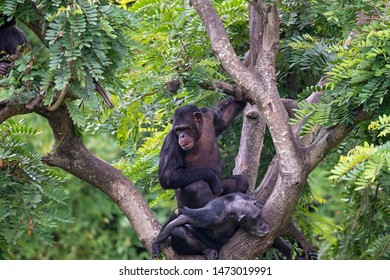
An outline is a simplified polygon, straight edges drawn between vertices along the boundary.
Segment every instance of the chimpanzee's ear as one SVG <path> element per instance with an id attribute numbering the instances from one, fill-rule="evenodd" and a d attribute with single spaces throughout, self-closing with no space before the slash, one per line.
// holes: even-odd
<path id="1" fill-rule="evenodd" d="M 256 207 L 261 210 L 262 208 L 263 210 L 263 206 L 265 206 L 258 201 L 259 200 L 254 200 L 253 202 Z"/>
<path id="2" fill-rule="evenodd" d="M 201 121 L 202 119 L 202 114 L 200 112 L 196 112 L 193 114 L 196 121 Z"/>
<path id="3" fill-rule="evenodd" d="M 173 117 L 171 117 L 169 121 L 171 122 L 169 123 L 173 123 Z"/>

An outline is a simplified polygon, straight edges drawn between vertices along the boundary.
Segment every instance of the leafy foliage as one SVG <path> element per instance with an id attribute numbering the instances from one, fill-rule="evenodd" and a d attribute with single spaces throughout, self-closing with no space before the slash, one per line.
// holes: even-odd
<path id="1" fill-rule="evenodd" d="M 379 120 L 371 123 L 368 127 L 369 130 L 376 131 L 380 131 L 380 133 L 378 135 L 378 137 L 384 137 L 388 136 L 389 133 L 390 135 L 390 116 L 386 115 L 382 115 L 384 116 L 379 116 Z"/>
<path id="2" fill-rule="evenodd" d="M 390 44 L 388 38 L 390 35 L 390 26 L 388 22 L 375 22 L 361 28 L 360 32 L 347 48 L 334 46 L 333 50 L 337 51 L 340 60 L 336 63 L 328 73 L 330 81 L 326 86 L 324 100 L 321 104 L 310 105 L 302 103 L 297 111 L 297 117 L 294 123 L 303 119 L 306 123 L 304 133 L 312 131 L 319 125 L 329 127 L 340 123 L 345 124 L 353 123 L 357 110 L 375 114 L 380 107 L 383 109 L 389 106 L 388 97 L 390 86 L 390 72 L 389 68 L 390 62 Z"/>
<path id="3" fill-rule="evenodd" d="M 336 56 L 334 52 L 329 52 L 329 48 L 330 40 L 322 39 L 317 38 L 309 34 L 303 34 L 284 40 L 284 44 L 281 50 L 284 59 L 288 59 L 288 67 L 295 70 L 298 73 L 304 73 L 305 76 L 299 77 L 304 85 L 309 86 L 315 84 L 322 76 L 331 63 L 336 60 Z"/>
<path id="4" fill-rule="evenodd" d="M 32 48 L 16 62 L 10 73 L 0 80 L 0 97 L 20 104 L 43 94 L 46 105 L 51 104 L 61 90 L 70 84 L 65 103 L 75 125 L 85 128 L 83 137 L 93 152 L 110 161 L 135 183 L 163 223 L 175 204 L 171 192 L 161 192 L 156 174 L 161 144 L 170 127 L 168 121 L 174 109 L 185 103 L 193 103 L 199 106 L 211 106 L 221 99 L 220 92 L 205 89 L 201 86 L 212 85 L 214 81 L 231 81 L 211 51 L 202 24 L 188 1 L 177 0 L 71 1 L 39 1 L 38 12 L 30 7 L 37 1 L 7 0 L 0 2 L 0 13 L 16 17 L 19 25 L 28 35 Z M 277 60 L 279 93 L 290 98 L 303 98 L 315 91 L 326 91 L 325 98 L 315 105 L 301 102 L 296 112 L 297 120 L 304 120 L 303 134 L 315 131 L 320 124 L 327 127 L 352 122 L 357 111 L 363 110 L 369 114 L 383 114 L 388 101 L 389 55 L 387 1 L 304 1 L 282 0 L 279 6 L 282 21 L 281 50 Z M 6 204 L 0 204 L 0 258 L 116 259 L 148 258 L 146 253 L 127 221 L 108 199 L 74 178 L 66 184 L 66 196 L 56 185 L 64 182 L 42 166 L 38 158 L 17 134 L 21 132 L 34 136 L 36 132 L 20 124 L 9 122 L 1 126 L 0 171 L 0 192 Z M 388 114 L 371 124 L 369 132 L 363 125 L 312 174 L 294 215 L 299 226 L 309 239 L 320 248 L 321 258 L 358 258 L 363 259 L 388 258 L 388 198 L 389 167 L 388 150 Z M 247 0 L 217 0 L 212 2 L 222 19 L 235 50 L 242 58 L 248 49 L 248 31 Z M 219 139 L 226 173 L 230 172 L 234 162 L 241 126 L 237 123 Z M 95 79 L 114 95 L 115 111 L 104 110 L 101 99 L 95 92 Z M 274 154 L 270 137 L 266 137 L 260 174 L 266 171 L 265 165 Z M 336 181 L 329 181 L 326 170 L 335 165 L 332 160 L 345 151 L 352 150 L 333 170 Z M 166 84 L 174 80 L 181 82 L 176 92 L 169 91 Z M 56 242 L 52 247 L 43 247 L 41 242 L 30 242 L 32 237 L 52 244 L 52 233 Z M 318 79 L 327 74 L 330 82 L 322 86 L 314 86 Z M 68 226 L 69 216 L 61 212 L 65 208 L 78 222 Z M 113 135 L 123 152 L 119 152 L 109 134 Z M 264 258 L 280 258 L 276 253 L 270 252 Z M 363 24 L 356 30 L 356 23 L 364 20 Z M 31 23 L 38 29 L 31 32 Z M 341 187 L 328 189 L 335 184 Z M 347 200 L 339 203 L 340 198 Z"/>
<path id="5" fill-rule="evenodd" d="M 363 111 L 374 116 L 388 111 L 389 73 L 389 38 L 388 11 L 386 1 L 353 1 L 353 5 L 344 1 L 329 1 L 320 3 L 311 1 L 282 1 L 281 9 L 284 35 L 281 41 L 282 54 L 278 57 L 282 72 L 279 76 L 279 92 L 293 98 L 300 92 L 299 98 L 304 99 L 313 92 L 320 91 L 325 93 L 324 98 L 316 104 L 299 103 L 292 123 L 303 121 L 302 135 L 315 132 L 319 126 L 331 127 L 340 123 L 347 124 L 353 122 L 356 113 Z M 322 204 L 304 194 L 294 214 L 302 230 L 308 234 L 314 233 L 321 241 L 319 250 L 321 258 L 340 259 L 366 259 L 389 258 L 388 253 L 389 239 L 388 216 L 383 208 L 388 202 L 388 164 L 384 158 L 384 151 L 388 145 L 387 130 L 387 116 L 382 116 L 368 127 L 379 129 L 377 133 L 369 133 L 364 123 L 330 156 L 321 165 L 309 178 L 319 178 L 308 184 L 315 197 L 321 196 L 327 198 L 327 204 Z M 341 157 L 339 164 L 335 167 L 331 178 L 338 178 L 337 185 L 345 187 L 345 192 L 341 194 L 341 188 L 332 188 L 332 196 L 328 188 L 336 182 L 326 180 L 328 166 L 334 166 L 333 160 L 346 150 L 351 150 L 347 157 Z M 328 78 L 328 83 L 321 86 L 313 85 L 322 77 Z M 342 200 L 345 204 L 337 204 L 337 199 Z M 364 144 L 363 141 L 368 141 L 376 144 Z M 357 29 L 356 22 L 360 25 Z"/>
<path id="6" fill-rule="evenodd" d="M 168 121 L 177 107 L 187 103 L 192 103 L 198 106 L 212 106 L 221 98 L 216 91 L 203 89 L 201 85 L 210 84 L 214 81 L 227 79 L 218 62 L 212 53 L 206 40 L 206 34 L 196 13 L 187 1 L 158 1 L 140 0 L 131 5 L 129 9 L 134 15 L 134 31 L 130 35 L 133 44 L 131 66 L 126 76 L 128 91 L 125 98 L 118 108 L 119 113 L 111 116 L 114 122 L 115 132 L 119 143 L 126 152 L 127 158 L 118 162 L 117 166 L 138 186 L 156 192 L 155 199 L 172 197 L 172 193 L 162 194 L 157 180 L 156 173 L 160 149 L 165 135 L 170 129 Z M 226 15 L 224 18 L 229 35 L 233 37 L 233 45 L 238 49 L 243 48 L 242 34 L 247 34 L 247 24 L 246 2 L 241 0 L 232 0 L 228 1 L 216 1 L 215 6 L 218 12 Z M 180 86 L 177 92 L 172 93 L 167 88 L 166 83 L 175 80 L 180 81 Z M 221 142 L 232 140 L 227 137 Z M 152 204 L 158 202 L 153 199 Z M 174 207 L 171 202 L 170 208 Z"/>
<path id="7" fill-rule="evenodd" d="M 115 95 L 119 99 L 124 89 L 120 71 L 127 62 L 129 42 L 127 33 L 132 22 L 130 13 L 122 9 L 111 1 L 91 1 L 87 0 L 73 1 L 40 1 L 34 10 L 35 1 L 6 0 L 0 2 L 0 13 L 18 18 L 17 24 L 26 34 L 31 44 L 31 49 L 18 59 L 9 73 L 0 80 L 0 100 L 7 99 L 15 104 L 24 103 L 43 95 L 46 105 L 50 104 L 63 88 L 70 83 L 65 102 L 72 119 L 77 126 L 97 129 L 102 121 L 108 118 L 101 101 L 101 97 L 95 93 L 95 81 L 99 82 L 108 92 Z M 13 123 L 1 124 L 0 182 L 2 199 L 7 202 L 0 205 L 0 258 L 81 258 L 85 259 L 96 258 L 146 258 L 143 247 L 136 241 L 136 236 L 127 222 L 113 217 L 118 215 L 118 211 L 107 198 L 100 204 L 86 202 L 86 197 L 76 195 L 80 188 L 80 182 L 65 184 L 62 176 L 57 179 L 57 171 L 51 171 L 41 163 L 38 155 L 31 152 L 32 148 L 18 134 Z M 126 245 L 120 246 L 108 238 L 113 236 L 112 232 L 104 231 L 107 224 L 114 228 L 124 237 L 117 240 L 133 248 L 127 250 Z M 80 223 L 67 226 L 71 216 L 75 217 Z M 47 152 L 41 141 L 35 148 L 40 152 Z M 101 140 L 96 146 L 112 152 L 112 147 L 106 149 Z M 59 184 L 68 186 L 66 192 L 56 186 Z M 50 139 L 49 129 L 46 133 L 46 139 Z M 94 199 L 96 194 L 89 194 L 89 198 Z M 36 137 L 35 132 L 31 130 L 29 134 Z M 102 215 L 106 216 L 105 221 L 101 219 Z M 100 200 L 103 194 L 97 194 Z M 72 204 L 65 206 L 65 201 Z M 30 242 L 33 238 L 38 242 Z M 106 158 L 111 159 L 106 152 Z M 41 244 L 53 245 L 48 247 Z"/>
<path id="8" fill-rule="evenodd" d="M 345 198 L 346 210 L 343 230 L 340 231 L 338 241 L 332 248 L 337 258 L 344 259 L 356 258 L 361 259 L 390 259 L 390 249 L 389 247 L 390 235 L 389 221 L 390 213 L 388 206 L 390 202 L 389 196 L 390 188 L 389 180 L 390 170 L 390 142 L 385 140 L 385 144 L 376 146 L 365 143 L 364 146 L 358 146 L 351 150 L 346 157 L 341 155 L 339 164 L 331 171 L 333 175 L 330 178 L 334 180 L 346 182 Z M 387 133 L 382 133 L 388 130 L 390 126 L 388 116 L 384 115 L 379 121 L 371 123 L 370 127 L 373 130 L 381 130 L 379 137 L 386 137 Z"/>
<path id="9" fill-rule="evenodd" d="M 64 178 L 55 169 L 50 169 L 40 161 L 40 155 L 31 153 L 23 139 L 28 135 L 36 135 L 38 132 L 22 123 L 10 120 L 0 126 L 0 141 L 2 144 L 0 150 L 0 194 L 2 198 L 2 202 L 0 205 L 0 249 L 0 255 L 4 258 L 12 254 L 20 245 L 29 240 L 33 239 L 41 244 L 47 245 L 53 243 L 53 237 L 48 234 L 47 228 L 54 228 L 60 223 L 69 223 L 71 220 L 65 209 L 66 205 L 64 201 L 68 199 L 63 190 L 59 185 L 64 182 Z"/>
<path id="10" fill-rule="evenodd" d="M 86 0 L 72 1 L 40 1 L 39 11 L 32 10 L 30 1 L 5 0 L 0 3 L 0 13 L 12 17 L 16 16 L 27 25 L 40 23 L 39 30 L 34 30 L 35 34 L 44 40 L 37 45 L 33 45 L 31 50 L 16 62 L 15 66 L 9 75 L 0 81 L 3 87 L 0 93 L 3 98 L 11 99 L 18 103 L 43 95 L 45 105 L 51 105 L 61 90 L 67 89 L 67 97 L 82 100 L 84 106 L 95 111 L 99 109 L 102 103 L 95 93 L 95 82 L 102 83 L 111 94 L 120 95 L 123 88 L 119 76 L 114 75 L 124 64 L 125 59 L 129 53 L 128 48 L 129 44 L 126 34 L 130 27 L 131 21 L 130 14 L 109 1 L 90 1 Z M 67 102 L 68 108 L 73 112 L 72 117 L 77 125 L 82 125 L 82 112 L 76 112 L 72 103 Z"/>
<path id="11" fill-rule="evenodd" d="M 310 92 L 305 92 L 301 93 L 305 88 L 315 85 L 328 69 L 329 65 L 335 58 L 335 52 L 328 52 L 329 47 L 343 39 L 344 33 L 354 28 L 354 20 L 356 16 L 356 9 L 355 5 L 350 5 L 344 1 L 336 1 L 330 0 L 318 2 L 319 1 L 297 1 L 286 0 L 280 1 L 279 10 L 281 14 L 281 51 L 278 56 L 277 60 L 279 73 L 278 78 L 279 91 L 281 95 L 295 99 L 299 93 L 304 96 Z M 343 22 L 342 24 L 325 16 L 328 11 L 332 13 Z"/>

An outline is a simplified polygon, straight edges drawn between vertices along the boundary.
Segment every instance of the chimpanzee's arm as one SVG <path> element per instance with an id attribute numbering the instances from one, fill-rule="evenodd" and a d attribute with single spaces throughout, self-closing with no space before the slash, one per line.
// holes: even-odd
<path id="1" fill-rule="evenodd" d="M 226 215 L 222 209 L 218 209 L 220 213 L 217 215 L 213 210 L 214 204 L 213 206 L 205 207 L 199 209 L 195 209 L 183 208 L 179 211 L 187 213 L 180 215 L 176 218 L 164 225 L 157 237 L 153 240 L 151 256 L 152 260 L 155 257 L 160 257 L 160 244 L 164 242 L 171 234 L 172 230 L 176 227 L 181 226 L 188 224 L 200 228 L 212 228 L 218 226 L 223 219 Z M 220 206 L 219 208 L 223 207 L 223 202 L 222 200 L 219 202 Z"/>
<path id="2" fill-rule="evenodd" d="M 170 236 L 171 232 L 175 227 L 184 225 L 190 223 L 191 219 L 185 215 L 179 215 L 178 217 L 170 222 L 164 227 L 162 229 L 156 238 L 154 239 L 153 244 L 158 244 L 163 242 Z"/>
<path id="3" fill-rule="evenodd" d="M 214 116 L 215 132 L 217 136 L 221 133 L 228 128 L 238 114 L 241 113 L 244 108 L 245 108 L 246 102 L 238 101 L 234 98 L 230 98 L 226 101 L 224 101 L 216 105 Z"/>
<path id="4" fill-rule="evenodd" d="M 161 253 L 160 246 L 170 235 L 172 230 L 176 227 L 181 226 L 187 224 L 190 220 L 187 216 L 183 215 L 179 215 L 179 216 L 171 221 L 165 225 L 163 227 L 160 232 L 157 236 L 153 241 L 152 245 L 151 256 L 150 254 L 151 259 L 154 259 L 155 257 L 159 258 L 161 257 Z"/>
<path id="5" fill-rule="evenodd" d="M 226 210 L 226 200 L 224 196 L 212 200 L 206 205 L 202 208 L 192 209 L 186 207 L 180 208 L 180 212 L 184 215 L 188 217 L 188 221 L 187 223 L 195 227 L 202 228 L 214 228 L 219 226 L 225 221 L 228 214 Z"/>
<path id="6" fill-rule="evenodd" d="M 161 186 L 165 189 L 174 189 L 183 187 L 192 183 L 198 181 L 202 180 L 208 183 L 211 189 L 215 195 L 219 196 L 223 191 L 222 185 L 216 173 L 210 169 L 206 168 L 181 168 L 174 170 L 167 170 L 167 173 L 159 177 Z"/>
<path id="7" fill-rule="evenodd" d="M 159 177 L 160 185 L 165 189 L 175 189 L 183 187 L 188 185 L 194 182 L 202 180 L 209 184 L 210 188 L 216 196 L 220 196 L 223 191 L 222 185 L 219 178 L 215 172 L 209 169 L 205 168 L 186 168 L 182 168 L 174 169 L 166 168 L 164 171 L 160 169 L 159 172 Z"/>

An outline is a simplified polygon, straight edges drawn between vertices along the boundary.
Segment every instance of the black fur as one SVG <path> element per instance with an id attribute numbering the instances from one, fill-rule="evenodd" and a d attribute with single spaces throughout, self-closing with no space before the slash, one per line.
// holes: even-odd
<path id="1" fill-rule="evenodd" d="M 231 99 L 220 103 L 214 108 L 201 108 L 191 105 L 187 105 L 177 109 L 172 119 L 172 128 L 166 137 L 160 153 L 160 160 L 158 172 L 161 186 L 165 189 L 174 189 L 179 208 L 186 207 L 194 209 L 203 207 L 209 202 L 221 195 L 237 192 L 245 193 L 249 186 L 245 177 L 238 175 L 221 180 L 222 172 L 222 164 L 217 141 L 217 136 L 229 127 L 235 118 L 245 107 L 245 103 Z M 197 230 L 187 227 L 176 227 L 172 233 L 172 247 L 179 254 L 199 254 L 213 246 L 212 241 L 208 242 L 208 238 L 199 239 Z M 208 232 L 200 234 L 204 237 L 207 236 Z M 218 241 L 224 239 L 223 236 Z"/>
<path id="2" fill-rule="evenodd" d="M 201 208 L 195 209 L 186 208 L 186 207 L 180 209 L 181 214 L 164 226 L 159 234 L 153 242 L 151 258 L 160 257 L 160 244 L 166 240 L 177 227 L 186 227 L 185 232 L 190 233 L 198 239 L 203 245 L 197 251 L 199 255 L 199 250 L 209 259 L 216 259 L 220 248 L 227 242 L 240 227 L 252 234 L 258 236 L 265 236 L 269 231 L 269 227 L 261 221 L 260 217 L 262 206 L 254 197 L 240 193 L 234 193 L 214 199 Z M 193 252 L 196 252 L 192 247 Z"/>
<path id="3" fill-rule="evenodd" d="M 0 60 L 6 56 L 12 56 L 14 57 L 7 58 L 7 62 L 0 62 L 0 75 L 6 75 L 10 66 L 10 63 L 18 57 L 20 53 L 22 53 L 25 48 L 30 45 L 25 35 L 16 25 L 15 19 L 13 17 L 9 22 L 5 16 L 2 16 L 4 20 L 4 24 L 0 28 Z"/>
<path id="4" fill-rule="evenodd" d="M 252 196 L 240 193 L 234 193 L 214 199 L 201 208 L 196 209 L 192 209 L 185 207 L 180 209 L 178 214 L 165 224 L 160 232 L 153 242 L 152 247 L 151 258 L 161 258 L 161 252 L 160 246 L 170 237 L 173 249 L 178 253 L 183 254 L 194 254 L 203 255 L 208 259 L 217 259 L 220 248 L 227 243 L 236 232 L 240 228 L 255 236 L 261 237 L 269 234 L 269 226 L 260 219 L 261 212 L 263 205 Z M 317 254 L 302 234 L 291 221 L 289 227 L 291 236 L 297 240 L 299 245 L 304 250 L 304 255 L 298 255 L 296 259 L 308 259 L 313 260 L 317 259 Z M 280 237 L 277 237 L 274 241 L 272 246 L 284 254 L 287 259 L 291 259 L 292 248 Z"/>
<path id="5" fill-rule="evenodd" d="M 215 109 L 205 108 L 198 108 L 192 105 L 186 105 L 176 110 L 172 119 L 173 123 L 172 128 L 166 137 L 160 153 L 160 160 L 158 172 L 159 176 L 160 184 L 164 189 L 175 189 L 175 191 L 179 207 L 185 206 L 191 208 L 197 208 L 202 207 L 211 200 L 223 194 L 235 192 L 246 192 L 248 187 L 246 179 L 242 176 L 233 176 L 221 181 L 222 169 L 222 164 L 216 137 L 229 126 L 237 115 L 243 110 L 245 103 L 237 101 L 233 99 L 229 99 L 228 101 L 219 103 Z"/>

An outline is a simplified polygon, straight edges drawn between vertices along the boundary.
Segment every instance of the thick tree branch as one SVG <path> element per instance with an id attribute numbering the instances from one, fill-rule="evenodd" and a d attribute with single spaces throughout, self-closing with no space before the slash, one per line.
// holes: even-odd
<path id="1" fill-rule="evenodd" d="M 249 183 L 249 191 L 254 191 L 260 163 L 259 162 L 262 149 L 265 130 L 266 124 L 257 106 L 253 105 L 247 104 L 243 114 L 244 118 L 238 154 L 235 160 L 236 164 L 232 174 L 241 174 L 245 176 Z"/>
<path id="2" fill-rule="evenodd" d="M 305 155 L 305 161 L 310 173 L 327 155 L 328 155 L 333 148 L 337 147 L 358 124 L 363 121 L 370 119 L 370 115 L 362 111 L 358 113 L 353 124 L 347 125 L 338 125 L 333 127 L 327 128 L 322 128 L 315 139 L 306 150 Z"/>
<path id="3" fill-rule="evenodd" d="M 261 76 L 257 76 L 249 69 L 242 64 L 236 55 L 230 43 L 225 30 L 221 22 L 214 9 L 208 0 L 192 0 L 191 2 L 201 18 L 208 33 L 213 50 L 225 69 L 234 79 L 240 85 L 247 89 L 250 98 L 256 102 L 265 116 L 269 128 L 274 141 L 275 146 L 283 162 L 281 170 L 286 174 L 292 175 L 299 173 L 302 160 L 297 149 L 288 120 L 288 114 L 284 108 L 277 91 L 275 82 L 274 59 L 277 48 L 277 42 L 271 43 L 268 39 L 266 42 L 267 49 L 263 55 L 266 59 L 261 69 L 259 69 L 262 74 Z M 272 13 L 277 13 L 276 7 Z M 270 16 L 270 18 L 275 18 L 275 16 Z M 272 30 L 268 30 L 268 35 Z M 278 29 L 273 32 L 279 32 Z M 276 28 L 271 26 L 270 29 Z"/>
<path id="4" fill-rule="evenodd" d="M 8 119 L 13 117 L 17 115 L 20 115 L 32 113 L 37 104 L 41 102 L 43 98 L 39 97 L 37 99 L 29 101 L 28 103 L 24 104 L 18 104 L 11 102 L 8 100 L 1 100 L 0 103 L 0 124 L 7 120 Z"/>
<path id="5" fill-rule="evenodd" d="M 289 218 L 299 198 L 305 177 L 303 173 L 304 169 L 303 158 L 297 145 L 289 122 L 289 117 L 277 92 L 275 70 L 275 58 L 278 47 L 279 26 L 278 21 L 278 14 L 275 6 L 269 9 L 265 9 L 262 14 L 263 32 L 262 44 L 255 68 L 255 72 L 244 66 L 237 57 L 230 43 L 221 21 L 209 1 L 205 0 L 190 0 L 202 20 L 211 42 L 212 49 L 225 69 L 235 81 L 239 85 L 246 89 L 250 98 L 255 101 L 264 116 L 272 137 L 279 159 L 279 171 L 278 182 L 270 198 L 263 207 L 262 218 L 272 227 L 271 232 L 265 239 L 263 243 L 269 245 L 282 229 L 289 222 Z M 233 251 L 228 255 L 222 250 L 221 257 L 236 258 L 248 258 L 259 252 L 248 253 L 247 246 L 242 246 Z"/>
<path id="6" fill-rule="evenodd" d="M 250 42 L 249 61 L 245 64 L 251 68 L 255 67 L 261 50 L 263 45 L 263 39 L 264 20 L 262 17 L 262 13 L 260 13 L 256 10 L 254 5 L 250 4 L 248 7 L 249 11 L 249 22 Z M 256 1 L 252 1 L 251 3 Z"/>
<path id="7" fill-rule="evenodd" d="M 289 222 L 290 216 L 300 196 L 300 191 L 309 173 L 324 156 L 334 147 L 344 139 L 354 126 L 345 127 L 341 126 L 321 131 L 315 135 L 300 139 L 298 135 L 300 128 L 299 124 L 293 129 L 288 122 L 293 113 L 291 109 L 288 114 L 277 92 L 275 81 L 275 57 L 277 50 L 279 31 L 279 25 L 276 7 L 266 8 L 260 1 L 256 1 L 256 11 L 262 20 L 252 23 L 251 27 L 262 28 L 262 41 L 255 37 L 252 39 L 259 45 L 259 53 L 247 53 L 245 66 L 241 64 L 230 44 L 224 29 L 210 2 L 206 0 L 192 0 L 191 2 L 201 18 L 210 38 L 212 48 L 222 65 L 240 87 L 248 91 L 247 95 L 258 105 L 267 122 L 277 153 L 261 185 L 256 194 L 265 205 L 263 209 L 262 218 L 272 226 L 271 233 L 262 240 L 240 232 L 234 236 L 230 242 L 220 252 L 220 258 L 254 258 L 259 252 L 264 252 L 276 236 L 285 233 L 292 233 L 285 229 Z M 317 102 L 322 93 L 315 93 L 307 100 L 311 102 Z M 296 101 L 287 103 L 287 107 L 296 107 Z M 256 248 L 248 252 L 247 247 Z M 252 63 L 255 58 L 257 63 Z"/>
<path id="8" fill-rule="evenodd" d="M 260 202 L 265 203 L 275 188 L 279 172 L 279 158 L 276 154 L 271 163 L 268 167 L 267 171 L 260 185 L 256 190 L 256 195 Z M 300 134 L 303 123 L 302 121 L 292 127 L 295 139 L 300 144 L 300 149 L 304 152 L 312 142 L 315 137 L 316 137 L 314 132 L 310 134 L 305 136 L 304 138 L 300 138 Z M 324 92 L 314 92 L 304 101 L 311 104 L 318 103 L 320 99 Z M 288 99 L 288 102 L 291 104 L 286 106 L 287 109 L 291 118 L 293 117 L 293 109 L 297 107 L 297 103 L 295 100 L 291 100 L 291 103 Z M 318 85 L 322 85 L 324 81 L 322 78 L 318 83 Z"/>
<path id="9" fill-rule="evenodd" d="M 316 131 L 302 137 L 300 135 L 303 121 L 293 126 L 293 130 L 296 140 L 299 144 L 301 150 L 304 155 L 304 160 L 308 175 L 319 163 L 319 162 L 327 156 L 333 148 L 337 147 L 353 129 L 359 123 L 370 118 L 370 116 L 363 112 L 361 112 L 356 115 L 355 123 L 347 126 L 343 125 L 340 125 L 328 128 L 321 127 Z M 256 195 L 263 204 L 267 200 L 274 189 L 275 188 L 277 175 L 279 171 L 278 158 L 276 155 L 268 168 L 267 172 L 260 185 L 256 190 Z M 318 103 L 323 95 L 322 91 L 318 92 L 314 92 L 304 101 L 310 104 Z M 321 78 L 317 85 L 323 85 L 327 79 Z"/>
<path id="10" fill-rule="evenodd" d="M 233 174 L 243 174 L 248 179 L 249 185 L 249 191 L 254 191 L 258 173 L 266 125 L 264 117 L 257 106 L 248 104 L 245 109 L 239 149 L 236 159 L 236 165 L 233 171 Z M 259 13 L 255 9 L 253 5 L 249 5 L 249 16 L 250 38 L 250 49 L 246 56 L 244 63 L 245 67 L 249 67 L 250 69 L 254 69 L 261 49 L 262 43 L 263 21 Z M 241 94 L 249 95 L 245 92 L 244 94 L 245 89 L 242 89 L 240 93 Z"/>
<path id="11" fill-rule="evenodd" d="M 51 166 L 59 167 L 98 188 L 110 197 L 118 206 L 129 220 L 139 237 L 141 242 L 146 248 L 150 249 L 155 234 L 157 234 L 160 227 L 149 207 L 139 192 L 123 174 L 109 164 L 99 159 L 89 152 L 80 139 L 76 135 L 73 123 L 67 111 L 65 106 L 60 106 L 56 111 L 50 112 L 44 109 L 37 110 L 37 112 L 48 120 L 56 141 L 56 146 L 53 152 L 47 155 L 43 158 L 43 162 Z"/>

